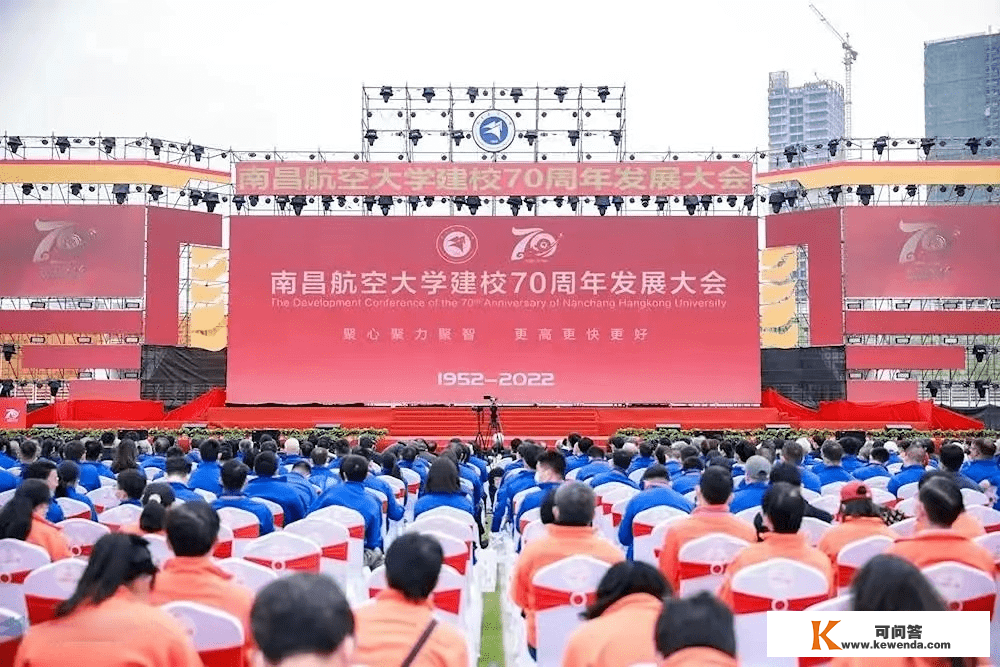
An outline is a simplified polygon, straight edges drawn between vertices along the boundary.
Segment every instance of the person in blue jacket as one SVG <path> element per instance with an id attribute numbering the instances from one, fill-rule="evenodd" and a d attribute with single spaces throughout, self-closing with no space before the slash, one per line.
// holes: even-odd
<path id="1" fill-rule="evenodd" d="M 85 443 L 85 460 L 79 462 L 80 468 L 80 484 L 89 492 L 95 490 L 101 486 L 100 478 L 105 478 L 115 480 L 115 475 L 101 460 L 103 452 L 103 446 L 101 441 L 91 439 Z"/>
<path id="2" fill-rule="evenodd" d="M 20 478 L 5 470 L 0 470 L 0 492 L 7 491 L 16 488 L 19 484 L 19 479 Z"/>
<path id="3" fill-rule="evenodd" d="M 627 471 L 632 461 L 633 455 L 629 450 L 623 448 L 614 450 L 612 457 L 612 468 L 606 472 L 599 473 L 589 478 L 586 482 L 593 488 L 611 482 L 616 482 L 621 483 L 639 490 L 639 485 L 628 477 Z"/>
<path id="4" fill-rule="evenodd" d="M 630 474 L 637 470 L 646 468 L 656 462 L 654 455 L 654 446 L 652 442 L 645 441 L 640 443 L 638 448 L 639 452 L 637 457 L 633 458 L 626 472 Z"/>
<path id="5" fill-rule="evenodd" d="M 161 481 L 165 481 L 172 489 L 176 498 L 185 502 L 194 501 L 204 501 L 204 498 L 198 494 L 190 487 L 189 476 L 191 473 L 191 464 L 187 459 L 182 456 L 171 456 L 166 459 L 165 468 L 166 477 Z"/>
<path id="6" fill-rule="evenodd" d="M 895 496 L 898 492 L 900 487 L 912 483 L 918 483 L 925 471 L 927 457 L 926 450 L 919 444 L 912 441 L 903 453 L 903 465 L 899 472 L 890 479 L 887 490 Z"/>
<path id="7" fill-rule="evenodd" d="M 91 516 L 91 520 L 97 521 L 97 514 L 92 501 L 85 495 L 79 493 L 76 488 L 79 478 L 79 467 L 77 463 L 68 460 L 61 462 L 57 468 L 57 485 L 52 495 L 54 504 L 56 499 L 63 497 L 78 501 L 84 503 L 90 507 Z"/>
<path id="8" fill-rule="evenodd" d="M 218 460 L 220 449 L 220 443 L 212 438 L 203 442 L 199 447 L 199 452 L 201 460 L 197 468 L 191 475 L 188 481 L 188 486 L 192 489 L 201 489 L 219 495 L 222 491 L 220 476 L 221 469 Z"/>
<path id="9" fill-rule="evenodd" d="M 18 465 L 18 460 L 10 455 L 11 453 L 11 442 L 4 436 L 0 436 L 0 468 L 7 469 Z"/>
<path id="10" fill-rule="evenodd" d="M 557 488 L 563 483 L 566 470 L 566 459 L 563 454 L 557 451 L 544 451 L 538 458 L 536 462 L 535 485 L 529 488 L 534 489 L 525 496 L 517 510 L 513 526 L 519 528 L 522 515 L 529 510 L 540 507 L 548 492 Z"/>
<path id="11" fill-rule="evenodd" d="M 249 468 L 239 460 L 234 459 L 223 463 L 221 470 L 221 479 L 223 486 L 223 493 L 211 504 L 217 511 L 225 506 L 244 510 L 252 513 L 258 518 L 260 525 L 260 535 L 271 533 L 274 529 L 273 516 L 270 510 L 263 504 L 253 500 L 243 492 Z"/>
<path id="12" fill-rule="evenodd" d="M 378 491 L 385 495 L 387 500 L 386 515 L 387 520 L 394 521 L 398 521 L 402 520 L 406 508 L 396 499 L 393 487 L 369 470 L 369 473 L 363 483 L 366 488 Z"/>
<path id="13" fill-rule="evenodd" d="M 170 441 L 165 437 L 157 437 L 153 443 L 153 449 L 154 453 L 151 455 L 144 455 L 139 457 L 139 463 L 143 468 L 150 467 L 154 467 L 161 470 L 165 470 L 166 457 L 166 453 L 170 446 Z"/>
<path id="14" fill-rule="evenodd" d="M 302 498 L 304 504 L 307 508 L 316 499 L 318 493 L 309 480 L 311 473 L 311 467 L 306 459 L 300 458 L 291 465 L 291 468 L 285 476 L 287 482 L 297 490 Z"/>
<path id="15" fill-rule="evenodd" d="M 341 476 L 344 482 L 330 487 L 313 502 L 309 509 L 310 513 L 331 505 L 343 506 L 356 510 L 365 518 L 365 549 L 369 551 L 381 549 L 383 544 L 382 531 L 382 512 L 379 502 L 365 490 L 364 481 L 369 474 L 367 459 L 358 455 L 347 455 L 341 462 Z"/>
<path id="16" fill-rule="evenodd" d="M 256 458 L 254 462 L 254 468 L 257 478 L 246 484 L 245 491 L 248 496 L 264 498 L 280 505 L 283 510 L 285 526 L 306 516 L 306 508 L 299 493 L 287 481 L 283 476 L 275 476 L 278 468 L 278 462 L 277 455 L 271 451 L 263 451 Z"/>
<path id="17" fill-rule="evenodd" d="M 698 486 L 702 472 L 704 468 L 704 464 L 700 458 L 696 455 L 684 457 L 683 466 L 680 474 L 672 478 L 672 488 L 677 492 L 684 495 L 694 490 Z"/>
<path id="18" fill-rule="evenodd" d="M 144 474 L 135 469 L 130 468 L 124 470 L 118 474 L 117 479 L 118 484 L 116 494 L 119 499 L 121 505 L 132 505 L 142 508 L 141 498 L 147 484 L 147 480 Z"/>
<path id="19" fill-rule="evenodd" d="M 813 472 L 819 477 L 822 486 L 835 482 L 848 482 L 854 480 L 849 472 L 845 470 L 841 464 L 843 457 L 843 449 L 839 442 L 831 440 L 824 443 L 821 449 L 821 454 L 823 459 L 823 463 L 813 468 Z"/>
<path id="20" fill-rule="evenodd" d="M 877 477 L 882 477 L 891 478 L 893 474 L 888 471 L 887 466 L 889 458 L 889 452 L 883 447 L 873 447 L 869 455 L 869 464 L 853 470 L 853 476 L 857 479 L 863 481 Z"/>
<path id="21" fill-rule="evenodd" d="M 319 487 L 322 493 L 329 485 L 340 483 L 339 473 L 328 467 L 329 459 L 329 454 L 327 449 L 317 446 L 312 451 L 310 455 L 312 462 L 311 472 L 309 478 L 310 483 Z"/>
<path id="22" fill-rule="evenodd" d="M 771 464 L 764 456 L 754 455 L 745 464 L 745 483 L 733 493 L 733 498 L 730 504 L 730 512 L 735 513 L 754 507 L 760 507 L 763 496 L 769 486 L 769 478 L 771 471 Z"/>
<path id="23" fill-rule="evenodd" d="M 627 549 L 627 557 L 630 561 L 633 557 L 633 524 L 635 517 L 638 513 L 651 507 L 664 506 L 672 507 L 689 513 L 694 509 L 694 505 L 671 487 L 670 477 L 665 467 L 657 464 L 648 467 L 644 473 L 642 480 L 643 490 L 631 498 L 627 505 L 618 529 L 619 542 Z"/>
<path id="24" fill-rule="evenodd" d="M 21 474 L 22 481 L 28 479 L 39 479 L 47 484 L 51 493 L 55 491 L 58 485 L 57 467 L 53 462 L 46 460 L 38 460 L 22 467 Z M 48 510 L 45 518 L 51 523 L 57 523 L 65 519 L 64 513 L 56 502 L 50 502 Z"/>
<path id="25" fill-rule="evenodd" d="M 414 517 L 437 507 L 444 506 L 456 508 L 469 513 L 473 517 L 473 506 L 467 495 L 460 489 L 458 468 L 454 461 L 447 457 L 441 456 L 431 464 L 424 493 L 417 501 L 414 508 Z"/>
<path id="26" fill-rule="evenodd" d="M 863 446 L 862 441 L 852 436 L 845 436 L 838 441 L 843 450 L 844 454 L 841 461 L 841 465 L 847 472 L 852 473 L 857 469 L 864 465 L 858 455 Z"/>
<path id="27" fill-rule="evenodd" d="M 961 467 L 961 473 L 976 483 L 993 479 L 1000 476 L 1000 468 L 995 458 L 996 446 L 994 442 L 985 438 L 975 438 L 969 449 L 969 460 Z"/>
<path id="28" fill-rule="evenodd" d="M 425 484 L 429 468 L 429 464 L 418 456 L 418 451 L 416 447 L 412 445 L 407 445 L 400 450 L 400 457 L 398 464 L 400 468 L 408 468 L 418 473 L 421 478 L 421 485 Z"/>
<path id="29" fill-rule="evenodd" d="M 968 489 L 978 491 L 982 491 L 981 486 L 960 472 L 964 459 L 964 450 L 961 444 L 955 443 L 946 443 L 941 447 L 940 454 L 940 461 L 943 470 L 949 473 L 960 489 Z"/>
<path id="30" fill-rule="evenodd" d="M 585 451 L 590 463 L 575 469 L 577 470 L 575 480 L 585 482 L 595 475 L 609 471 L 610 467 L 606 459 L 606 451 L 600 446 L 596 445 L 592 445 Z"/>
<path id="31" fill-rule="evenodd" d="M 504 478 L 498 491 L 494 508 L 491 529 L 494 533 L 499 531 L 504 520 L 510 523 L 513 519 L 513 499 L 519 492 L 531 488 L 535 483 L 534 478 L 538 457 L 544 450 L 538 445 L 529 441 L 521 443 L 518 452 L 525 464 L 525 468 L 517 473 L 510 473 Z"/>

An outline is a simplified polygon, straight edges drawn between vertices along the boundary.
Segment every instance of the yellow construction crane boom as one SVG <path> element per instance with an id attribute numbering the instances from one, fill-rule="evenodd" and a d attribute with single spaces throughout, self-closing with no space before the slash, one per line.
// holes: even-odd
<path id="1" fill-rule="evenodd" d="M 844 38 L 839 32 L 827 19 L 814 4 L 808 5 L 817 16 L 839 40 L 844 51 L 845 83 L 844 118 L 845 137 L 852 138 L 852 125 L 851 121 L 852 111 L 852 94 L 851 85 L 852 65 L 856 61 L 858 52 L 850 45 L 848 32 Z"/>

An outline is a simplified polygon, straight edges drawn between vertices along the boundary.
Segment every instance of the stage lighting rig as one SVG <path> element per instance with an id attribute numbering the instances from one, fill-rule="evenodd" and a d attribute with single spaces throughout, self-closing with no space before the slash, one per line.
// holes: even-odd
<path id="1" fill-rule="evenodd" d="M 0 384 L 0 398 L 4 398 L 11 397 L 15 386 L 13 381 L 9 379 L 4 379 Z"/>
<path id="2" fill-rule="evenodd" d="M 246 197 L 243 195 L 235 195 L 232 200 L 235 207 L 237 211 L 241 211 L 246 202 Z M 152 194 L 152 187 L 150 191 Z"/>
<path id="3" fill-rule="evenodd" d="M 455 205 L 457 211 L 461 211 L 463 207 L 466 203 L 466 199 L 465 196 L 456 196 L 451 199 Z"/>
<path id="4" fill-rule="evenodd" d="M 573 212 L 577 212 L 579 204 L 579 197 L 574 195 L 568 197 L 567 200 Z"/>
<path id="5" fill-rule="evenodd" d="M 650 204 L 651 198 L 649 195 L 642 195 L 640 198 L 640 202 L 643 208 L 648 208 L 649 204 Z"/>
<path id="6" fill-rule="evenodd" d="M 975 137 L 971 137 L 964 143 L 969 149 L 972 155 L 977 155 L 980 145 L 980 140 Z"/>
<path id="7" fill-rule="evenodd" d="M 600 86 L 597 90 L 597 94 L 600 99 L 601 103 L 606 103 L 607 98 L 610 94 L 609 86 Z"/>
<path id="8" fill-rule="evenodd" d="M 870 204 L 872 196 L 874 195 L 874 189 L 872 185 L 868 184 L 857 185 L 856 193 L 860 200 L 863 206 L 867 206 Z"/>
<path id="9" fill-rule="evenodd" d="M 615 146 L 619 146 L 621 142 L 622 136 L 622 132 L 619 130 L 611 130 L 610 135 L 612 138 Z"/>
<path id="10" fill-rule="evenodd" d="M 10 152 L 16 154 L 18 149 L 23 146 L 23 142 L 19 136 L 7 136 L 7 147 Z"/>
<path id="11" fill-rule="evenodd" d="M 598 210 L 600 216 L 604 216 L 606 213 L 610 205 L 610 196 L 595 196 L 595 205 Z"/>
<path id="12" fill-rule="evenodd" d="M 960 198 L 965 196 L 966 192 L 966 187 L 964 184 L 954 185 L 955 195 Z"/>
<path id="13" fill-rule="evenodd" d="M 419 129 L 413 129 L 409 131 L 408 138 L 412 142 L 413 146 L 417 146 L 418 142 L 423 136 Z"/>
<path id="14" fill-rule="evenodd" d="M 82 190 L 82 184 L 78 183 L 74 183 L 70 185 L 70 193 L 74 196 L 79 197 Z"/>
<path id="15" fill-rule="evenodd" d="M 905 189 L 907 196 L 911 197 L 915 197 L 917 193 L 917 186 L 913 184 L 907 185 Z"/>
<path id="16" fill-rule="evenodd" d="M 563 103 L 569 91 L 567 86 L 560 86 L 556 87 L 554 93 L 560 103 Z"/>
<path id="17" fill-rule="evenodd" d="M 220 200 L 219 194 L 214 192 L 206 192 L 204 195 L 204 201 L 206 208 L 209 213 L 213 213 Z"/>
<path id="18" fill-rule="evenodd" d="M 508 198 L 507 202 L 511 210 L 513 216 L 517 216 L 522 205 L 523 201 L 520 196 L 512 196 Z"/>
<path id="19" fill-rule="evenodd" d="M 873 147 L 880 158 L 888 145 L 889 137 L 885 135 L 879 137 L 873 142 Z"/>
<path id="20" fill-rule="evenodd" d="M 785 199 L 784 193 L 776 191 L 769 194 L 768 201 L 774 214 L 778 214 L 783 206 Z"/>
<path id="21" fill-rule="evenodd" d="M 424 196 L 424 200 L 425 206 L 430 207 L 433 205 L 435 200 L 433 196 Z"/>
<path id="22" fill-rule="evenodd" d="M 830 197 L 832 202 L 835 204 L 837 203 L 838 199 L 842 192 L 842 186 L 837 185 L 835 186 L 830 186 L 828 189 L 828 194 Z"/>
<path id="23" fill-rule="evenodd" d="M 305 195 L 296 195 L 291 198 L 290 202 L 294 213 L 296 216 L 300 216 L 304 207 L 307 202 Z"/>
<path id="24" fill-rule="evenodd" d="M 342 195 L 336 197 L 337 201 L 338 207 L 343 208 L 346 206 L 347 201 L 347 197 Z"/>
<path id="25" fill-rule="evenodd" d="M 56 397 L 63 383 L 59 380 L 54 379 L 47 382 L 51 397 L 54 398 Z"/>
<path id="26" fill-rule="evenodd" d="M 246 198 L 251 207 L 256 207 L 258 204 L 259 200 L 259 196 L 257 195 L 250 195 Z"/>
<path id="27" fill-rule="evenodd" d="M 478 88 L 474 87 L 469 87 L 467 90 L 467 94 L 471 103 L 475 103 L 477 97 L 479 93 Z"/>
<path id="28" fill-rule="evenodd" d="M 428 104 L 435 96 L 435 91 L 433 87 L 424 87 L 422 95 Z"/>
<path id="29" fill-rule="evenodd" d="M 743 206 L 749 211 L 753 209 L 755 199 L 754 195 L 748 195 L 744 197 Z"/>
<path id="30" fill-rule="evenodd" d="M 285 211 L 290 199 L 287 195 L 276 195 L 275 198 L 275 203 L 277 204 L 280 211 Z"/>
<path id="31" fill-rule="evenodd" d="M 106 154 L 110 155 L 114 149 L 116 145 L 116 139 L 113 137 L 106 137 L 101 140 L 101 144 Z"/>
<path id="32" fill-rule="evenodd" d="M 798 148 L 793 145 L 789 145 L 784 148 L 783 153 L 786 158 L 787 162 L 790 164 L 798 153 Z"/>
<path id="33" fill-rule="evenodd" d="M 518 103 L 519 99 L 523 96 L 523 92 L 522 88 L 518 87 L 513 87 L 510 92 L 510 97 L 515 101 L 513 102 Z"/>
<path id="34" fill-rule="evenodd" d="M 839 143 L 840 143 L 839 139 L 833 139 L 828 142 L 827 146 L 829 153 L 830 157 L 835 157 L 839 147 Z"/>
<path id="35" fill-rule="evenodd" d="M 982 363 L 986 358 L 989 355 L 990 351 L 985 345 L 977 344 L 972 347 L 972 352 L 976 359 L 977 363 Z"/>
<path id="36" fill-rule="evenodd" d="M 466 202 L 469 209 L 470 214 L 475 215 L 482 204 L 481 197 L 473 195 L 466 198 Z"/>
<path id="37" fill-rule="evenodd" d="M 195 189 L 190 189 L 188 195 L 192 205 L 197 206 L 200 204 L 203 197 L 203 193 L 199 190 Z M 280 201 L 281 197 L 276 197 L 276 201 L 279 201 L 282 210 L 284 210 L 284 205 Z M 287 197 L 285 197 L 285 201 L 287 202 Z"/>
<path id="38" fill-rule="evenodd" d="M 55 145 L 61 154 L 65 154 L 71 145 L 68 137 L 64 136 L 60 136 L 55 140 Z"/>
<path id="39" fill-rule="evenodd" d="M 986 398 L 987 389 L 990 387 L 990 380 L 976 380 L 974 384 L 978 397 L 982 399 Z"/>
<path id="40" fill-rule="evenodd" d="M 16 354 L 16 346 L 11 343 L 4 343 L 2 346 L 2 352 L 4 360 L 9 363 L 14 355 Z"/>
<path id="41" fill-rule="evenodd" d="M 29 183 L 22 183 L 22 192 L 24 196 L 30 196 L 34 188 L 33 184 Z"/>
<path id="42" fill-rule="evenodd" d="M 200 161 L 203 155 L 205 150 L 203 146 L 197 145 L 191 145 L 191 151 L 194 156 L 196 161 Z"/>
<path id="43" fill-rule="evenodd" d="M 369 129 L 365 132 L 364 139 L 367 140 L 370 147 L 373 146 L 378 137 L 377 131 L 373 129 Z"/>
<path id="44" fill-rule="evenodd" d="M 737 204 L 738 200 L 737 196 L 733 195 L 729 195 L 726 199 L 727 204 L 732 208 L 735 208 L 736 204 Z"/>
<path id="45" fill-rule="evenodd" d="M 624 198 L 620 195 L 616 195 L 612 197 L 612 203 L 617 213 L 621 213 L 624 203 Z"/>
<path id="46" fill-rule="evenodd" d="M 363 198 L 363 203 L 366 208 L 368 212 L 372 212 L 374 206 L 376 202 L 376 197 L 368 195 Z"/>
<path id="47" fill-rule="evenodd" d="M 790 207 L 794 207 L 796 204 L 798 196 L 798 191 L 794 189 L 788 190 L 783 193 L 784 201 Z"/>
<path id="48" fill-rule="evenodd" d="M 528 130 L 523 133 L 524 138 L 526 139 L 529 146 L 533 146 L 534 142 L 538 139 L 538 132 L 534 130 Z"/>
<path id="49" fill-rule="evenodd" d="M 148 193 L 154 201 L 158 201 L 163 194 L 163 190 L 162 186 L 157 185 L 153 185 L 148 188 Z M 241 199 L 242 202 L 242 196 Z"/>
<path id="50" fill-rule="evenodd" d="M 393 205 L 393 200 L 392 196 L 384 195 L 378 196 L 378 205 L 383 213 L 384 216 L 388 216 L 389 212 Z"/>
<path id="51" fill-rule="evenodd" d="M 695 195 L 685 195 L 683 199 L 683 203 L 688 213 L 693 216 L 697 209 L 699 202 L 699 197 Z"/>
<path id="52" fill-rule="evenodd" d="M 704 211 L 709 211 L 711 207 L 712 201 L 713 200 L 712 195 L 702 195 L 700 198 L 700 203 L 702 206 Z"/>
<path id="53" fill-rule="evenodd" d="M 150 139 L 150 144 L 152 148 L 153 154 L 158 157 L 163 147 L 163 141 L 159 139 Z"/>
<path id="54" fill-rule="evenodd" d="M 925 386 L 929 393 L 932 398 L 936 398 L 941 388 L 942 384 L 939 380 L 933 380 L 928 382 L 927 382 Z"/>
<path id="55" fill-rule="evenodd" d="M 524 197 L 524 203 L 526 208 L 528 212 L 532 211 L 536 203 L 536 198 L 532 196 Z"/>
<path id="56" fill-rule="evenodd" d="M 569 139 L 572 146 L 576 146 L 580 136 L 580 132 L 577 130 L 569 130 L 568 135 Z"/>
<path id="57" fill-rule="evenodd" d="M 411 209 L 411 211 L 416 212 L 419 206 L 420 202 L 420 198 L 415 195 L 411 195 L 407 197 L 407 201 Z"/>
<path id="58" fill-rule="evenodd" d="M 130 191 L 129 185 L 119 183 L 113 185 L 112 190 L 114 196 L 117 204 L 122 205 L 126 202 Z"/>
<path id="59" fill-rule="evenodd" d="M 384 99 L 384 103 L 388 103 L 389 99 L 393 96 L 393 89 L 389 86 L 382 86 L 380 90 L 380 96 Z"/>
<path id="60" fill-rule="evenodd" d="M 926 157 L 929 157 L 930 150 L 934 146 L 936 142 L 936 138 L 931 138 L 925 137 L 920 140 L 920 147 Z"/>
<path id="61" fill-rule="evenodd" d="M 659 212 L 664 212 L 665 206 L 668 203 L 669 199 L 667 196 L 660 195 L 655 197 L 655 203 Z"/>

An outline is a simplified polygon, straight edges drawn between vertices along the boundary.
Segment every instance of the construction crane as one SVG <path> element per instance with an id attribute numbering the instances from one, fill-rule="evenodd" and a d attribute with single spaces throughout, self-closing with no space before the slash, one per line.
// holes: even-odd
<path id="1" fill-rule="evenodd" d="M 849 41 L 849 33 L 844 38 L 839 32 L 827 19 L 814 4 L 808 5 L 817 16 L 839 40 L 844 51 L 845 83 L 844 116 L 844 125 L 845 137 L 852 138 L 852 125 L 851 121 L 852 111 L 852 94 L 851 87 L 852 65 L 856 61 L 858 53 L 851 45 Z"/>

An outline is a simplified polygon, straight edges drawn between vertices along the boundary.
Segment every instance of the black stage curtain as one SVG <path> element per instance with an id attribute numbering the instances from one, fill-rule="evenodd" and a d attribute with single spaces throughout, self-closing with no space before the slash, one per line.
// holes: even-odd
<path id="1" fill-rule="evenodd" d="M 990 404 L 973 407 L 959 407 L 941 406 L 953 411 L 973 418 L 983 422 L 985 428 L 993 430 L 1000 429 L 1000 406 Z"/>
<path id="2" fill-rule="evenodd" d="M 846 399 L 846 358 L 844 346 L 831 346 L 785 349 L 761 349 L 761 362 L 762 388 L 773 388 L 786 397 L 803 405 L 814 408 L 822 401 Z"/>
<path id="3" fill-rule="evenodd" d="M 212 388 L 226 386 L 227 350 L 211 351 L 201 349 L 152 345 L 144 345 L 142 349 L 141 380 L 141 399 L 163 401 L 167 409 L 172 409 L 188 402 Z"/>

